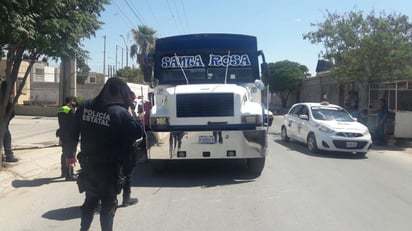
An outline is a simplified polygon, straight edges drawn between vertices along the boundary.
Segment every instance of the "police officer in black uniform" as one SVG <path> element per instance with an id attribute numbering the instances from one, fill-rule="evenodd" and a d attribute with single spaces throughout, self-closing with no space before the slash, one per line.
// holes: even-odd
<path id="1" fill-rule="evenodd" d="M 122 190 L 123 190 L 122 201 L 122 206 L 125 207 L 136 204 L 139 200 L 136 198 L 132 198 L 131 195 L 131 183 L 133 172 L 134 167 L 135 169 L 136 163 L 136 153 L 131 150 L 135 148 L 138 143 L 132 142 L 130 145 L 131 149 L 129 153 L 128 157 L 122 167 L 122 172 L 124 179 L 124 184 Z M 134 93 L 132 91 L 129 97 L 130 97 L 128 102 L 131 110 L 132 110 L 133 116 L 138 119 L 140 125 L 143 127 L 140 120 L 139 120 L 138 116 L 135 112 L 135 106 L 136 108 L 135 101 L 136 97 Z M 132 145 L 136 146 L 132 147 Z"/>
<path id="2" fill-rule="evenodd" d="M 74 118 L 75 109 L 78 105 L 77 98 L 73 96 L 69 96 L 65 98 L 65 103 L 59 110 L 57 114 L 58 120 L 59 128 L 55 134 L 59 137 L 62 148 L 61 163 L 61 177 L 65 177 L 65 181 L 71 181 L 76 179 L 74 176 L 73 167 L 67 165 L 65 156 L 64 154 L 65 150 L 64 150 L 70 140 L 70 131 L 73 124 Z M 75 149 L 72 155 L 75 155 Z"/>
<path id="3" fill-rule="evenodd" d="M 131 90 L 124 81 L 117 77 L 109 78 L 97 97 L 90 101 L 86 101 L 75 113 L 75 119 L 72 134 L 73 141 L 70 146 L 71 150 L 75 150 L 80 135 L 81 137 L 81 148 L 78 158 L 81 168 L 78 182 L 79 186 L 79 190 L 85 190 L 86 196 L 84 203 L 81 207 L 81 230 L 88 230 L 93 219 L 94 211 L 101 201 L 100 218 L 101 229 L 104 231 L 109 231 L 113 230 L 113 223 L 114 217 L 117 207 L 117 194 L 120 193 L 122 187 L 121 168 L 128 160 L 130 146 L 134 141 L 142 136 L 142 129 L 136 117 L 134 117 L 129 107 L 129 101 Z M 68 151 L 66 156 L 69 164 L 75 164 L 76 160 L 71 151 Z"/>

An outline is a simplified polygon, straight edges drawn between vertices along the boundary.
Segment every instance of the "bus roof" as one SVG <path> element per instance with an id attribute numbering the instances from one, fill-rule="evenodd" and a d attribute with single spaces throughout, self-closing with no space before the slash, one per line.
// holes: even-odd
<path id="1" fill-rule="evenodd" d="M 256 37 L 248 35 L 235 34 L 213 33 L 203 34 L 192 34 L 175 36 L 160 38 L 156 40 L 156 52 L 164 52 L 180 50 L 196 50 L 200 49 L 225 50 L 242 50 L 257 51 L 257 41 Z"/>

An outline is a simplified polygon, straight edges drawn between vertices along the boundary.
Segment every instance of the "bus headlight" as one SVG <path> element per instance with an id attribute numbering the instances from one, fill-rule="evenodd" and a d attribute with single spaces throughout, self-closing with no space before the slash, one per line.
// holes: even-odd
<path id="1" fill-rule="evenodd" d="M 260 115 L 244 115 L 246 116 L 242 116 L 242 123 L 249 124 L 257 124 L 261 123 L 262 119 L 262 116 Z"/>
<path id="2" fill-rule="evenodd" d="M 169 125 L 169 118 L 167 117 L 152 117 L 151 120 L 152 123 L 151 124 L 155 126 L 160 126 Z"/>

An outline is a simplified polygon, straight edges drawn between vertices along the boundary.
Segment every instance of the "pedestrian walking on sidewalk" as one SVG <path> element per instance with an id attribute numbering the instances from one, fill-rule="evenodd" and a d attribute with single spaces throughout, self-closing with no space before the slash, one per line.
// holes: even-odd
<path id="1" fill-rule="evenodd" d="M 64 177 L 66 181 L 71 181 L 76 180 L 74 173 L 73 167 L 68 165 L 66 162 L 66 159 L 64 155 L 65 149 L 68 149 L 67 145 L 69 145 L 70 137 L 71 126 L 73 125 L 74 121 L 74 116 L 75 110 L 78 105 L 77 98 L 73 96 L 69 96 L 65 98 L 65 103 L 59 110 L 57 114 L 58 120 L 59 128 L 56 133 L 59 138 L 62 149 L 61 160 L 61 177 Z M 74 156 L 76 151 L 75 149 L 73 154 Z"/>
<path id="2" fill-rule="evenodd" d="M 381 145 L 382 145 L 386 144 L 386 140 L 385 127 L 389 112 L 388 105 L 387 107 L 386 100 L 383 98 L 382 97 L 379 101 L 380 105 L 380 108 L 378 112 L 378 118 L 376 130 L 376 144 Z"/>
<path id="3" fill-rule="evenodd" d="M 12 118 L 14 118 L 15 114 L 13 107 L 12 102 L 9 101 L 6 108 L 6 115 L 8 114 L 10 110 L 12 110 L 10 116 L 10 117 L 6 122 L 5 134 L 4 135 L 3 142 L 5 158 L 5 162 L 16 162 L 19 160 L 18 159 L 14 157 L 14 153 L 12 150 L 12 137 L 9 128 L 9 124 Z"/>
<path id="4" fill-rule="evenodd" d="M 121 169 L 129 158 L 130 150 L 130 145 L 136 140 L 142 136 L 142 129 L 136 117 L 134 117 L 132 111 L 129 106 L 129 97 L 131 93 L 130 89 L 124 81 L 116 77 L 111 77 L 106 83 L 98 96 L 91 100 L 87 101 L 79 107 L 75 114 L 75 118 L 72 133 L 72 142 L 69 150 L 64 153 L 69 163 L 73 165 L 77 162 L 72 150 L 76 150 L 77 143 L 81 137 L 80 144 L 81 148 L 78 158 L 81 167 L 78 182 L 80 192 L 85 191 L 85 200 L 81 208 L 81 231 L 88 230 L 94 217 L 94 212 L 101 201 L 100 218 L 101 231 L 109 231 L 113 230 L 113 222 L 117 206 L 117 196 L 121 191 L 124 179 L 121 173 Z"/>

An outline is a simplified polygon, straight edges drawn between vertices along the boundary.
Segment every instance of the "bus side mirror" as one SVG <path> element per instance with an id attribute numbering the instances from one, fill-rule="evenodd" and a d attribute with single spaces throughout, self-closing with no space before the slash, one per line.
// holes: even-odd
<path id="1" fill-rule="evenodd" d="M 265 62 L 261 64 L 261 69 L 262 79 L 265 83 L 268 79 L 269 75 L 268 66 L 266 62 Z"/>
<path id="2" fill-rule="evenodd" d="M 265 88 L 263 81 L 256 79 L 255 82 L 254 82 L 257 89 L 262 90 Z"/>
<path id="3" fill-rule="evenodd" d="M 152 79 L 152 66 L 148 65 L 144 65 L 143 68 L 144 81 L 148 83 L 150 83 Z"/>

